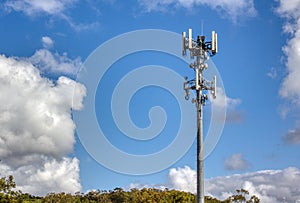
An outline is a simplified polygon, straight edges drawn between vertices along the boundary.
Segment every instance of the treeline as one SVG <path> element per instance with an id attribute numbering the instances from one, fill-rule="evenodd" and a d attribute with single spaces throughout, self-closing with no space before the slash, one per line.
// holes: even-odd
<path id="1" fill-rule="evenodd" d="M 66 193 L 50 193 L 43 197 L 34 196 L 27 193 L 22 193 L 22 191 L 15 190 L 16 185 L 13 179 L 13 175 L 8 177 L 4 177 L 0 179 L 0 202 L 3 203 L 192 203 L 196 202 L 196 197 L 194 194 L 186 192 L 174 190 L 170 190 L 166 189 L 162 190 L 153 188 L 136 189 L 132 189 L 129 191 L 125 191 L 121 188 L 115 188 L 114 190 L 106 191 L 91 191 L 85 194 L 78 192 L 74 194 Z M 243 189 L 235 191 L 238 192 L 234 195 L 233 195 L 222 201 L 212 197 L 205 197 L 205 203 L 258 203 L 261 201 L 255 196 L 250 196 L 248 191 Z"/>

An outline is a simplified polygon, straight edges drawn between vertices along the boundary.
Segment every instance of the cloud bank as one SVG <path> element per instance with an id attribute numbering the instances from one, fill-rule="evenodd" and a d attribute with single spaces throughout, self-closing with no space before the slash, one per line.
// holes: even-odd
<path id="1" fill-rule="evenodd" d="M 205 195 L 213 196 L 219 199 L 225 199 L 236 192 L 234 190 L 242 188 L 248 190 L 250 194 L 255 195 L 260 198 L 261 202 L 268 203 L 281 203 L 285 197 L 286 202 L 295 202 L 300 199 L 300 190 L 299 186 L 300 178 L 300 171 L 298 168 L 290 167 L 283 170 L 268 170 L 253 172 L 254 173 L 239 174 L 209 179 L 205 180 Z M 171 188 L 194 193 L 196 192 L 196 172 L 186 165 L 184 168 L 174 168 L 169 171 L 169 176 L 170 188 Z"/>
<path id="2" fill-rule="evenodd" d="M 300 107 L 300 87 L 298 84 L 300 77 L 300 71 L 299 67 L 300 61 L 300 0 L 281 0 L 280 5 L 277 9 L 277 13 L 286 20 L 284 27 L 284 31 L 290 34 L 291 37 L 287 43 L 283 48 L 284 53 L 286 57 L 286 63 L 285 63 L 287 70 L 287 75 L 284 79 L 281 86 L 279 93 L 281 97 L 289 100 Z"/>
<path id="3" fill-rule="evenodd" d="M 79 31 L 91 29 L 93 29 L 99 26 L 99 23 L 95 22 L 89 24 L 75 23 L 71 16 L 68 15 L 68 10 L 74 7 L 78 1 L 79 0 L 46 0 L 48 1 L 42 0 L 4 0 L 3 4 L 6 11 L 9 12 L 13 11 L 18 12 L 24 13 L 27 16 L 34 18 L 38 16 L 43 15 L 47 16 L 51 18 L 61 19 L 67 22 L 74 30 Z"/>
<path id="4" fill-rule="evenodd" d="M 242 17 L 243 16 L 248 17 L 252 17 L 256 15 L 256 11 L 254 7 L 254 3 L 253 0 L 154 0 L 150 1 L 146 0 L 139 0 L 140 5 L 148 12 L 155 11 L 167 11 L 169 7 L 177 8 L 184 7 L 182 8 L 191 9 L 197 6 L 206 6 L 210 8 L 219 12 L 221 16 L 228 18 L 236 22 L 238 17 Z"/>
<path id="5" fill-rule="evenodd" d="M 286 73 L 287 73 L 282 82 L 279 92 L 280 97 L 284 99 L 289 103 L 282 110 L 282 114 L 284 115 L 292 109 L 290 108 L 295 108 L 300 109 L 300 87 L 299 83 L 300 77 L 300 18 L 300 0 L 279 0 L 279 5 L 276 11 L 279 16 L 286 20 L 283 29 L 290 37 L 283 49 L 285 57 L 285 61 Z M 296 122 L 296 126 L 292 129 L 287 132 L 283 139 L 286 143 L 291 144 L 300 144 L 300 135 L 299 131 L 300 127 L 300 122 Z"/>
<path id="6" fill-rule="evenodd" d="M 34 16 L 39 14 L 56 15 L 60 16 L 63 15 L 67 8 L 71 7 L 78 0 L 52 0 L 48 1 L 32 0 L 8 0 L 4 3 L 7 9 L 12 9 L 16 11 L 22 12 L 29 16 Z"/>
<path id="7" fill-rule="evenodd" d="M 54 191 L 76 192 L 81 190 L 79 175 L 79 162 L 77 158 L 71 158 L 67 155 L 72 153 L 75 140 L 74 135 L 75 125 L 71 117 L 71 109 L 78 110 L 82 109 L 82 100 L 86 93 L 84 86 L 64 76 L 60 77 L 54 82 L 46 78 L 40 76 L 40 72 L 33 64 L 25 60 L 0 55 L 0 122 L 0 167 L 2 176 L 11 174 L 15 176 L 17 184 L 22 191 L 38 195 L 43 195 L 47 192 Z M 74 92 L 74 85 L 77 85 L 76 92 Z"/>

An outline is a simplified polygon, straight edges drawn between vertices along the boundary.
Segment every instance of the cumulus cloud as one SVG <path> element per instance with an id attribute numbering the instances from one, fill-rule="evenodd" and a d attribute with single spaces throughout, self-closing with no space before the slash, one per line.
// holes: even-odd
<path id="1" fill-rule="evenodd" d="M 218 177 L 206 180 L 205 181 L 205 195 L 212 196 L 221 199 L 225 199 L 231 195 L 234 194 L 236 189 L 240 189 L 242 188 L 248 190 L 252 194 L 260 198 L 261 202 L 268 203 L 281 203 L 285 197 L 286 202 L 294 202 L 300 198 L 300 191 L 299 187 L 300 177 L 300 170 L 297 168 L 291 167 L 283 170 L 269 170 L 259 171 L 251 173 L 231 175 L 230 176 Z M 168 187 L 195 193 L 196 188 L 196 172 L 187 166 L 183 168 L 171 169 L 169 172 L 170 185 Z"/>
<path id="2" fill-rule="evenodd" d="M 240 99 L 236 99 L 232 98 L 226 96 L 225 92 L 220 88 L 217 88 L 216 95 L 217 95 L 216 99 L 210 99 L 211 101 L 216 107 L 221 108 L 225 107 L 226 108 L 233 109 L 241 103 L 241 101 Z"/>
<path id="3" fill-rule="evenodd" d="M 81 191 L 81 187 L 79 173 L 79 160 L 76 158 L 72 158 L 64 157 L 60 160 L 53 159 L 43 156 L 39 156 L 35 161 L 35 165 L 25 164 L 19 168 L 14 168 L 4 164 L 0 165 L 1 175 L 6 174 L 13 174 L 15 179 L 17 183 L 17 188 L 23 192 L 27 192 L 31 194 L 40 195 L 44 195 L 51 192 L 62 192 L 73 193 L 79 191 Z"/>
<path id="4" fill-rule="evenodd" d="M 170 183 L 172 188 L 183 191 L 195 193 L 196 191 L 196 171 L 192 170 L 189 166 L 185 166 L 184 168 L 174 168 L 170 169 L 168 176 L 169 180 Z"/>
<path id="5" fill-rule="evenodd" d="M 43 47 L 47 49 L 52 48 L 52 47 L 54 43 L 54 42 L 51 38 L 47 36 L 43 36 L 41 40 L 43 44 Z"/>
<path id="6" fill-rule="evenodd" d="M 249 17 L 254 16 L 256 15 L 256 11 L 254 7 L 254 3 L 253 0 L 154 0 L 150 1 L 146 0 L 139 0 L 140 5 L 145 8 L 147 12 L 156 11 L 164 11 L 168 10 L 169 7 L 182 7 L 187 9 L 191 9 L 192 7 L 199 6 L 207 6 L 214 10 L 217 10 L 221 15 L 226 17 L 229 18 L 235 22 L 236 22 L 238 17 L 245 16 Z"/>
<path id="7" fill-rule="evenodd" d="M 76 76 L 82 64 L 80 57 L 78 57 L 74 59 L 70 59 L 67 55 L 67 53 L 64 53 L 61 55 L 56 52 L 54 54 L 47 49 L 40 49 L 35 52 L 34 55 L 27 59 L 29 62 L 38 67 L 42 72 L 46 73 L 50 73 L 59 74 L 59 75 L 64 74 L 68 76 Z"/>
<path id="8" fill-rule="evenodd" d="M 246 170 L 249 166 L 249 165 L 248 161 L 246 161 L 241 153 L 236 153 L 238 154 L 234 154 L 227 158 L 224 163 L 224 166 L 226 170 Z"/>
<path id="9" fill-rule="evenodd" d="M 32 64 L 36 67 L 44 74 L 64 75 L 72 77 L 75 77 L 82 65 L 82 62 L 80 57 L 75 57 L 77 58 L 72 59 L 68 57 L 67 53 L 60 54 L 56 52 L 52 53 L 49 49 L 54 45 L 54 41 L 49 37 L 45 36 L 41 38 L 42 44 L 44 48 L 35 51 L 35 52 L 31 57 L 27 58 L 23 58 L 22 60 L 25 60 Z"/>
<path id="10" fill-rule="evenodd" d="M 277 7 L 277 12 L 280 16 L 286 20 L 284 27 L 286 32 L 289 32 L 291 37 L 287 43 L 283 48 L 284 53 L 286 57 L 286 63 L 285 63 L 287 71 L 287 76 L 283 80 L 279 93 L 281 97 L 286 99 L 300 106 L 300 86 L 297 84 L 300 79 L 300 70 L 299 66 L 300 62 L 300 0 L 279 0 L 280 4 L 278 8 Z"/>
<path id="11" fill-rule="evenodd" d="M 284 105 L 281 109 L 281 114 L 285 117 L 288 112 L 294 112 L 290 110 L 294 108 L 300 109 L 300 85 L 297 83 L 300 79 L 300 22 L 300 0 L 279 0 L 279 5 L 276 10 L 277 14 L 285 20 L 285 22 L 283 26 L 283 30 L 289 35 L 289 39 L 283 49 L 285 57 L 286 76 L 283 79 L 279 92 L 280 97 L 284 99 L 288 102 L 288 105 Z M 287 143 L 292 144 L 299 144 L 299 133 L 300 125 L 298 122 L 295 127 L 295 128 L 286 133 L 283 140 Z"/>
<path id="12" fill-rule="evenodd" d="M 19 186 L 25 192 L 29 192 L 40 195 L 45 193 L 47 189 L 55 191 L 63 191 L 74 192 L 80 190 L 79 171 L 79 161 L 75 158 L 68 158 L 67 155 L 73 151 L 75 125 L 71 117 L 71 109 L 78 110 L 82 109 L 82 100 L 86 93 L 84 86 L 64 76 L 60 77 L 54 82 L 41 76 L 39 70 L 26 60 L 17 59 L 1 55 L 0 58 L 0 124 L 0 159 L 2 160 L 0 164 L 1 169 L 6 168 L 6 173 L 1 171 L 1 175 L 7 175 L 9 172 L 16 176 L 16 181 Z M 76 84 L 76 92 L 73 91 Z M 62 182 L 62 177 L 66 177 Z"/>

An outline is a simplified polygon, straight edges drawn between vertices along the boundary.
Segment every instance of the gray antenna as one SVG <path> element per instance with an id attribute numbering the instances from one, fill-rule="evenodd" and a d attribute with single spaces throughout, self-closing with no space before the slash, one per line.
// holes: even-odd
<path id="1" fill-rule="evenodd" d="M 204 203 L 204 165 L 203 154 L 204 150 L 203 145 L 203 107 L 208 99 L 207 95 L 203 93 L 203 90 L 211 91 L 211 94 L 214 99 L 216 98 L 216 77 L 215 75 L 211 81 L 206 80 L 203 76 L 203 71 L 207 69 L 208 65 L 205 61 L 209 60 L 209 56 L 214 56 L 217 52 L 217 35 L 215 31 L 212 32 L 212 38 L 210 42 L 205 42 L 205 35 L 197 36 L 197 40 L 192 40 L 192 29 L 188 29 L 188 39 L 185 32 L 182 33 L 182 54 L 186 57 L 186 51 L 189 50 L 191 59 L 196 58 L 194 62 L 190 64 L 190 68 L 194 69 L 195 75 L 195 79 L 189 80 L 186 76 L 184 83 L 185 99 L 188 100 L 190 99 L 190 95 L 189 91 L 192 90 L 196 92 L 196 98 L 192 98 L 192 102 L 196 104 L 197 114 L 197 203 Z M 203 27 L 203 21 L 202 24 Z"/>

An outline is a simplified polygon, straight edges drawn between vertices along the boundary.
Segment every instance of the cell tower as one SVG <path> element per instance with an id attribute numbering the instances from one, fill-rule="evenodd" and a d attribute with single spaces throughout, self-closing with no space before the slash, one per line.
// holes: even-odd
<path id="1" fill-rule="evenodd" d="M 205 43 L 205 36 L 197 36 L 197 40 L 193 40 L 192 35 L 192 29 L 188 29 L 188 38 L 185 32 L 182 33 L 182 52 L 183 56 L 186 56 L 186 51 L 189 50 L 191 59 L 195 59 L 193 63 L 190 64 L 190 68 L 194 69 L 195 73 L 195 78 L 191 80 L 185 77 L 184 87 L 185 93 L 185 99 L 189 101 L 190 95 L 190 90 L 196 91 L 196 98 L 192 98 L 192 103 L 195 103 L 197 111 L 197 203 L 204 203 L 204 165 L 203 154 L 204 150 L 203 145 L 203 113 L 202 109 L 209 97 L 202 90 L 211 91 L 211 94 L 214 99 L 216 98 L 216 76 L 213 77 L 212 81 L 206 80 L 203 76 L 203 71 L 207 69 L 209 65 L 205 62 L 210 59 L 208 58 L 217 54 L 217 35 L 215 31 L 212 31 L 211 41 Z"/>

